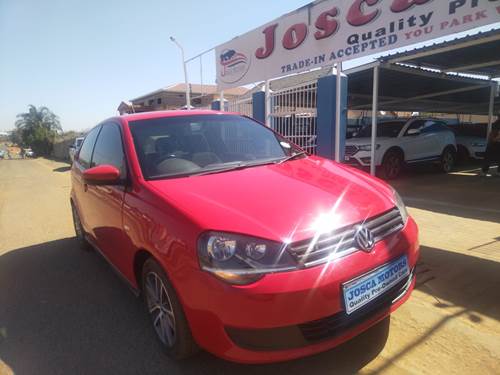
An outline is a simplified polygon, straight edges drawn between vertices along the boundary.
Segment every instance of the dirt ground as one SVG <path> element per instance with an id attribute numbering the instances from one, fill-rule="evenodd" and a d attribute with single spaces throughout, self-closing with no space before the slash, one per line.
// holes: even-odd
<path id="1" fill-rule="evenodd" d="M 43 159 L 30 160 L 0 160 L 0 374 L 233 374 L 347 374 L 359 372 L 365 374 L 500 374 L 500 179 L 479 179 L 472 168 L 446 176 L 428 171 L 411 173 L 393 183 L 403 196 L 420 227 L 422 251 L 418 271 L 417 288 L 408 302 L 382 323 L 334 350 L 304 359 L 265 366 L 246 366 L 229 363 L 205 353 L 182 363 L 173 362 L 162 354 L 141 304 L 97 254 L 80 252 L 75 243 L 69 204 L 70 179 L 68 165 Z"/>

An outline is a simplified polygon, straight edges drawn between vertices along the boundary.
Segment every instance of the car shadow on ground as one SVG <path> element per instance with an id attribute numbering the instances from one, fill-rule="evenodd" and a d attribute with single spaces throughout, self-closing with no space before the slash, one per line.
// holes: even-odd
<path id="1" fill-rule="evenodd" d="M 467 314 L 469 320 L 473 323 L 480 323 L 481 319 L 475 314 L 478 313 L 500 321 L 500 300 L 498 296 L 498 285 L 500 285 L 500 262 L 481 258 L 471 255 L 422 246 L 420 260 L 417 271 L 417 289 L 432 296 L 436 299 L 436 307 L 445 308 L 453 306 L 462 307 Z M 498 245 L 500 252 L 500 242 L 495 241 Z"/>
<path id="2" fill-rule="evenodd" d="M 66 374 L 71 373 L 94 374 L 254 374 L 296 373 L 321 374 L 348 374 L 355 373 L 376 357 L 384 347 L 389 333 L 389 318 L 347 343 L 327 352 L 299 360 L 269 365 L 239 365 L 222 360 L 204 352 L 191 359 L 179 363 L 168 359 L 162 352 L 140 300 L 136 298 L 96 252 L 81 252 L 75 239 L 68 238 L 14 250 L 0 256 L 0 359 L 17 374 Z"/>
<path id="3" fill-rule="evenodd" d="M 61 167 L 53 169 L 53 172 L 66 172 L 71 170 L 71 166 L 64 166 L 62 167 Z"/>

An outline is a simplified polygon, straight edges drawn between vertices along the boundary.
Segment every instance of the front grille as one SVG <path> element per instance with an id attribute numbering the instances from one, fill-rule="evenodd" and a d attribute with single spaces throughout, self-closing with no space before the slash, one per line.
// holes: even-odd
<path id="1" fill-rule="evenodd" d="M 402 218 L 398 209 L 394 208 L 380 215 L 370 218 L 365 221 L 339 229 L 329 233 L 323 234 L 316 239 L 310 239 L 297 242 L 290 245 L 289 251 L 299 263 L 306 267 L 311 267 L 323 263 L 328 260 L 330 260 L 344 256 L 358 250 L 355 240 L 356 227 L 361 224 L 370 229 L 376 242 L 382 240 L 386 237 L 402 229 L 404 225 Z"/>
<path id="2" fill-rule="evenodd" d="M 345 155 L 350 156 L 351 156 L 357 153 L 358 151 L 358 147 L 353 145 L 348 145 L 346 146 L 345 147 Z"/>
<path id="3" fill-rule="evenodd" d="M 329 317 L 298 325 L 305 339 L 310 343 L 315 343 L 322 340 L 331 339 L 340 335 L 364 321 L 385 310 L 389 310 L 391 305 L 403 297 L 409 289 L 414 277 L 414 269 L 412 269 L 408 277 L 402 280 L 392 288 L 369 303 L 365 306 L 354 312 L 349 315 L 342 311 Z"/>

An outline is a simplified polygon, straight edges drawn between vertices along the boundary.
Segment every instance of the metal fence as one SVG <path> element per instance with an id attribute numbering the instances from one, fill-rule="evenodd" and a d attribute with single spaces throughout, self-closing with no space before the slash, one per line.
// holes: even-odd
<path id="1" fill-rule="evenodd" d="M 316 106 L 317 100 L 317 80 L 309 82 L 303 83 L 297 86 L 291 87 L 277 91 L 271 92 L 270 119 L 270 124 L 273 129 L 304 149 L 311 154 L 316 154 L 317 140 L 317 110 Z"/>
<path id="2" fill-rule="evenodd" d="M 233 100 L 229 101 L 226 103 L 227 107 L 226 107 L 228 112 L 236 112 L 246 116 L 253 117 L 253 101 L 251 96 L 250 98 L 238 99 Z"/>

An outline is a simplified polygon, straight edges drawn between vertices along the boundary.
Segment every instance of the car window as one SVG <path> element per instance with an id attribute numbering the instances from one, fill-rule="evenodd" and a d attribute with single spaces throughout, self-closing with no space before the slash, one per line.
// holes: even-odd
<path id="1" fill-rule="evenodd" d="M 103 125 L 101 132 L 100 132 L 96 142 L 92 158 L 92 167 L 103 165 L 112 165 L 119 169 L 122 177 L 124 177 L 126 168 L 125 167 L 125 156 L 124 154 L 120 130 L 117 124 L 111 123 Z"/>
<path id="2" fill-rule="evenodd" d="M 425 125 L 421 131 L 423 133 L 435 133 L 448 131 L 450 130 L 443 122 L 435 121 L 429 121 L 429 122 L 425 124 Z"/>
<path id="3" fill-rule="evenodd" d="M 410 129 L 416 129 L 422 131 L 424 127 L 429 125 L 429 120 L 414 120 L 406 130 L 405 132 L 405 136 L 407 136 Z"/>
<path id="4" fill-rule="evenodd" d="M 100 126 L 98 126 L 91 130 L 87 135 L 84 140 L 81 148 L 79 154 L 78 161 L 82 166 L 82 167 L 86 169 L 90 167 L 92 153 L 97 135 L 99 134 Z"/>
<path id="5" fill-rule="evenodd" d="M 147 178 L 162 178 L 201 173 L 208 170 L 222 169 L 243 164 L 248 166 L 283 159 L 301 150 L 285 139 L 264 126 L 246 117 L 234 115 L 184 115 L 186 116 L 170 117 L 133 121 L 129 123 L 135 146 L 143 174 Z"/>
<path id="6" fill-rule="evenodd" d="M 377 123 L 377 137 L 390 137 L 394 138 L 398 136 L 402 129 L 405 124 L 405 121 L 388 121 L 384 122 Z M 362 138 L 371 137 L 371 125 L 365 125 L 359 132 L 356 136 L 356 138 Z"/>

